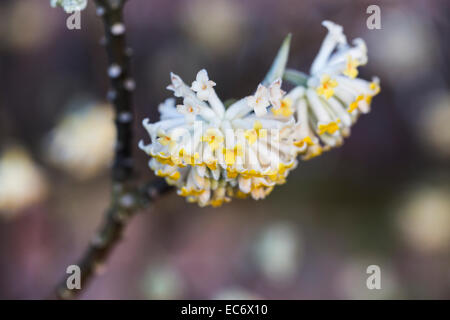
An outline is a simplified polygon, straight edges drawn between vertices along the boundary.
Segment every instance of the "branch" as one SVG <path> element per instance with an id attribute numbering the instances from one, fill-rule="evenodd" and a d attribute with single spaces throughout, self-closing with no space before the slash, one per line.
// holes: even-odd
<path id="1" fill-rule="evenodd" d="M 132 145 L 132 124 L 133 120 L 132 95 L 135 86 L 135 82 L 131 75 L 129 62 L 132 50 L 126 47 L 125 30 L 125 25 L 123 21 L 123 12 L 124 0 L 96 0 L 97 10 L 97 14 L 102 18 L 105 31 L 105 36 L 102 42 L 107 52 L 108 60 L 108 75 L 110 79 L 110 89 L 107 96 L 109 101 L 113 104 L 115 111 L 115 121 L 117 132 L 117 142 L 115 148 L 115 157 L 113 167 L 113 181 L 120 185 L 131 179 L 133 172 Z"/>
<path id="2" fill-rule="evenodd" d="M 74 299 L 84 290 L 91 279 L 100 272 L 106 260 L 111 252 L 121 239 L 124 230 L 131 218 L 137 211 L 147 206 L 172 189 L 163 179 L 157 179 L 119 198 L 107 211 L 104 221 L 87 248 L 79 262 L 76 265 L 80 267 L 81 273 L 81 290 L 71 289 L 67 289 L 66 278 L 65 276 L 55 290 L 54 294 L 56 299 Z"/>
<path id="3" fill-rule="evenodd" d="M 81 290 L 68 290 L 65 277 L 55 289 L 53 297 L 60 299 L 73 299 L 82 291 L 104 263 L 111 252 L 120 240 L 124 229 L 133 215 L 139 210 L 153 202 L 160 196 L 172 189 L 163 179 L 158 179 L 138 188 L 133 181 L 132 128 L 133 115 L 132 102 L 132 94 L 135 85 L 130 73 L 129 61 L 132 51 L 126 47 L 125 34 L 125 26 L 123 22 L 123 7 L 126 0 L 96 0 L 97 14 L 102 17 L 105 30 L 105 37 L 102 42 L 106 48 L 108 59 L 108 75 L 110 79 L 110 88 L 108 92 L 108 100 L 114 105 L 117 137 L 114 162 L 112 172 L 113 183 L 111 204 L 105 215 L 104 221 L 77 265 L 81 268 Z"/>

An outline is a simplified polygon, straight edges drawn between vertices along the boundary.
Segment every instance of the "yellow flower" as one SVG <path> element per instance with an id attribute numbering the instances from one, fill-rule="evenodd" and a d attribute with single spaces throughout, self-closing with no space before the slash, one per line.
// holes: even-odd
<path id="1" fill-rule="evenodd" d="M 184 150 L 180 150 L 180 157 L 182 157 L 185 163 L 189 165 L 196 165 L 196 160 L 200 158 L 200 157 L 199 153 L 196 152 L 192 155 L 182 152 Z"/>
<path id="2" fill-rule="evenodd" d="M 369 86 L 370 89 L 374 91 L 373 95 L 377 95 L 380 91 L 381 90 L 379 85 L 376 81 L 372 81 Z"/>
<path id="3" fill-rule="evenodd" d="M 193 196 L 197 196 L 202 194 L 202 193 L 206 191 L 204 190 L 189 189 L 185 187 L 182 187 L 178 192 L 179 195 L 184 197 Z"/>
<path id="4" fill-rule="evenodd" d="M 321 80 L 321 84 L 316 90 L 317 94 L 324 96 L 327 100 L 332 96 L 334 95 L 334 88 L 338 85 L 337 81 L 333 79 L 328 75 L 324 75 Z"/>
<path id="5" fill-rule="evenodd" d="M 343 74 L 351 78 L 356 78 L 358 74 L 358 72 L 357 68 L 359 65 L 359 64 L 358 60 L 354 59 L 352 59 L 351 55 L 349 55 L 347 61 L 346 65 L 346 69 L 343 72 Z"/>
<path id="6" fill-rule="evenodd" d="M 311 138 L 312 137 L 306 136 L 306 137 L 298 141 L 294 141 L 294 145 L 300 148 L 304 146 L 303 145 L 306 143 L 309 146 L 315 145 L 314 144 Z"/>
<path id="7" fill-rule="evenodd" d="M 349 105 L 348 112 L 350 113 L 354 111 L 358 106 L 358 103 L 364 99 L 364 95 L 358 95 L 358 97 Z M 370 104 L 370 101 L 369 102 Z"/>
<path id="8" fill-rule="evenodd" d="M 208 142 L 209 145 L 212 151 L 215 151 L 224 140 L 224 139 L 220 134 L 219 136 L 217 130 L 211 128 L 206 131 L 206 135 L 202 137 L 202 141 L 207 142 Z"/>
<path id="9" fill-rule="evenodd" d="M 165 135 L 161 135 L 158 139 L 158 141 L 161 145 L 166 146 L 170 143 L 171 143 L 172 139 L 169 136 Z"/>
<path id="10" fill-rule="evenodd" d="M 288 117 L 292 115 L 293 114 L 293 110 L 291 108 L 292 103 L 292 99 L 288 98 L 284 98 L 286 99 L 281 100 L 281 104 L 280 108 L 276 109 L 273 108 L 272 111 L 274 115 L 281 115 L 285 117 Z"/>
<path id="11" fill-rule="evenodd" d="M 161 170 L 157 170 L 155 173 L 157 176 L 162 177 L 167 177 L 174 180 L 178 180 L 180 177 L 180 172 L 176 171 L 171 173 L 166 173 Z"/>
<path id="12" fill-rule="evenodd" d="M 225 163 L 228 165 L 234 165 L 235 161 L 236 161 L 236 157 L 241 156 L 243 155 L 242 146 L 238 144 L 232 149 L 223 149 L 223 151 L 225 155 Z"/>
<path id="13" fill-rule="evenodd" d="M 262 123 L 259 121 L 255 121 L 253 129 L 247 130 L 245 131 L 244 135 L 247 140 L 248 140 L 250 145 L 251 145 L 256 142 L 257 139 L 260 138 L 262 139 L 266 137 L 267 135 L 267 129 L 263 129 Z"/>
<path id="14" fill-rule="evenodd" d="M 333 121 L 327 124 L 320 124 L 319 127 L 319 134 L 321 135 L 325 133 L 332 134 L 338 130 L 339 130 L 338 122 L 339 123 L 340 123 L 340 119 L 337 119 L 337 121 Z"/>

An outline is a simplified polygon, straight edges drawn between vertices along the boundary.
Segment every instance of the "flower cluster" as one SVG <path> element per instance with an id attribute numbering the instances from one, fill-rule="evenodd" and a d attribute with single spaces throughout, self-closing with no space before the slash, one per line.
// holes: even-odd
<path id="1" fill-rule="evenodd" d="M 233 103 L 227 109 L 214 90 L 216 83 L 210 80 L 206 70 L 200 70 L 190 87 L 177 75 L 171 73 L 171 84 L 167 87 L 181 103 L 177 104 L 173 97 L 159 105 L 160 121 L 152 123 L 146 118 L 143 123 L 151 138 L 151 143 L 146 145 L 140 140 L 139 147 L 152 157 L 148 165 L 158 176 L 165 177 L 169 184 L 176 186 L 179 195 L 185 196 L 189 202 L 196 202 L 202 206 L 209 205 L 218 206 L 234 197 L 242 198 L 250 195 L 255 199 L 262 199 L 278 184 L 284 183 L 289 172 L 296 167 L 298 153 L 305 160 L 318 155 L 332 147 L 340 145 L 360 113 L 368 113 L 372 96 L 380 91 L 377 78 L 370 82 L 357 78 L 358 72 L 357 67 L 367 63 L 367 49 L 362 39 L 356 39 L 353 46 L 348 45 L 342 27 L 325 20 L 328 33 L 317 56 L 312 65 L 309 76 L 294 70 L 285 70 L 290 36 L 284 42 L 267 76 L 254 93 Z M 289 93 L 283 92 L 281 77 L 296 85 Z"/>
<path id="2" fill-rule="evenodd" d="M 71 13 L 76 11 L 80 11 L 85 9 L 87 5 L 87 0 L 50 0 L 50 3 L 52 7 L 61 6 L 67 13 Z"/>
<path id="3" fill-rule="evenodd" d="M 350 128 L 360 114 L 369 112 L 372 97 L 379 93 L 380 89 L 378 77 L 368 81 L 358 78 L 358 67 L 367 63 L 367 49 L 363 40 L 359 38 L 354 40 L 351 47 L 347 42 L 342 27 L 329 21 L 324 21 L 323 25 L 328 29 L 328 33 L 323 42 L 319 52 L 312 64 L 309 77 L 299 72 L 286 70 L 289 78 L 289 72 L 293 83 L 300 84 L 289 93 L 290 99 L 286 101 L 285 114 L 295 112 L 296 124 L 295 143 L 299 148 L 303 160 L 307 160 L 343 143 L 343 139 L 350 134 Z M 295 79 L 295 75 L 303 77 L 302 79 Z"/>
<path id="4" fill-rule="evenodd" d="M 159 176 L 166 177 L 167 181 L 178 188 L 178 193 L 193 202 L 197 202 L 201 205 L 219 205 L 230 200 L 232 196 L 243 197 L 250 195 L 255 199 L 264 198 L 276 185 L 284 182 L 288 173 L 296 164 L 296 148 L 293 143 L 294 118 L 278 119 L 266 110 L 271 106 L 280 106 L 284 93 L 281 89 L 281 79 L 276 79 L 267 87 L 260 84 L 254 95 L 246 97 L 232 104 L 226 109 L 214 90 L 215 83 L 209 79 L 206 70 L 200 70 L 189 88 L 178 75 L 171 74 L 171 85 L 167 88 L 173 91 L 175 96 L 182 99 L 182 104 L 175 105 L 175 99 L 168 99 L 159 106 L 161 120 L 151 125 L 146 118 L 143 123 L 152 138 L 152 144 L 146 145 L 140 141 L 139 147 L 153 157 L 148 165 Z"/>

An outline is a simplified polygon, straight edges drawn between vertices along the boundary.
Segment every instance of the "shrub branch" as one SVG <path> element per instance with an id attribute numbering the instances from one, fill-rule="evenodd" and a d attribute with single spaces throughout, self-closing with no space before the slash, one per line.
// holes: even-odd
<path id="1" fill-rule="evenodd" d="M 130 71 L 130 65 L 131 49 L 126 46 L 125 31 L 125 25 L 123 19 L 123 8 L 126 0 L 96 0 L 97 14 L 103 20 L 105 35 L 101 42 L 105 47 L 108 59 L 108 66 L 107 73 L 110 80 L 110 87 L 107 96 L 114 108 L 117 133 L 114 161 L 112 171 L 112 178 L 113 182 L 111 203 L 102 223 L 99 229 L 90 242 L 88 247 L 77 264 L 81 270 L 81 289 L 67 289 L 67 274 L 52 293 L 52 298 L 63 299 L 72 299 L 77 297 L 95 275 L 99 273 L 107 258 L 119 242 L 123 232 L 130 219 L 136 212 L 152 203 L 160 196 L 168 192 L 171 188 L 164 180 L 160 178 L 142 186 L 136 186 L 133 175 L 133 137 L 132 133 L 133 117 L 133 103 L 132 99 L 135 83 Z"/>

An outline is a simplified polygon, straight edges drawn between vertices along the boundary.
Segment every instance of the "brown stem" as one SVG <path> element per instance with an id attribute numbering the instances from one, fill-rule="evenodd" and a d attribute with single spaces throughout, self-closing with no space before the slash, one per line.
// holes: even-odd
<path id="1" fill-rule="evenodd" d="M 124 0 L 96 0 L 97 10 L 97 14 L 102 18 L 105 31 L 105 36 L 103 40 L 103 44 L 107 52 L 108 60 L 108 75 L 110 79 L 110 89 L 108 93 L 108 98 L 113 105 L 115 110 L 115 121 L 117 132 L 117 138 L 114 163 L 113 166 L 113 181 L 119 184 L 125 183 L 132 178 L 133 170 L 132 145 L 132 137 L 133 108 L 132 93 L 135 86 L 135 82 L 131 75 L 129 59 L 130 61 L 131 49 L 126 47 L 125 30 L 125 25 L 123 19 L 123 12 Z"/>
<path id="2" fill-rule="evenodd" d="M 126 0 L 96 0 L 97 14 L 102 17 L 105 29 L 105 37 L 103 43 L 106 49 L 108 57 L 108 75 L 110 79 L 110 89 L 108 93 L 108 98 L 114 106 L 116 116 L 115 121 L 117 132 L 117 137 L 114 164 L 112 171 L 113 187 L 111 204 L 106 213 L 104 221 L 77 265 L 81 268 L 81 289 L 67 289 L 66 276 L 56 288 L 51 298 L 64 299 L 72 299 L 78 296 L 105 262 L 111 252 L 120 240 L 124 229 L 132 216 L 140 209 L 145 207 L 157 198 L 171 189 L 163 179 L 158 179 L 141 187 L 136 187 L 133 180 L 132 129 L 133 114 L 132 103 L 132 93 L 134 89 L 134 81 L 130 73 L 129 63 L 131 50 L 126 47 L 125 36 L 125 26 L 123 20 L 123 7 Z"/>
<path id="3" fill-rule="evenodd" d="M 78 263 L 81 273 L 81 289 L 67 289 L 67 276 L 62 280 L 55 290 L 52 298 L 61 299 L 73 299 L 77 297 L 87 285 L 90 280 L 100 271 L 110 253 L 116 246 L 120 240 L 124 229 L 135 212 L 142 208 L 147 206 L 172 189 L 163 179 L 157 179 L 119 198 L 108 210 L 105 219 Z"/>

